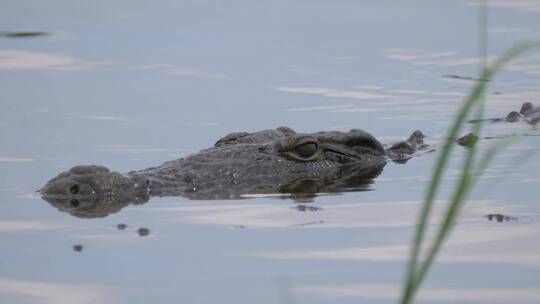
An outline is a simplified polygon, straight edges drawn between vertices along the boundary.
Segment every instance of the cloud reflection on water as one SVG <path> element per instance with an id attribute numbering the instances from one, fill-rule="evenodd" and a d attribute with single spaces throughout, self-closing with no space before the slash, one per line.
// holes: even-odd
<path id="1" fill-rule="evenodd" d="M 454 263 L 480 263 L 513 264 L 540 267 L 540 225 L 528 222 L 524 213 L 519 212 L 516 206 L 490 201 L 471 201 L 466 206 L 459 224 L 447 242 L 438 260 L 439 262 Z M 396 202 L 394 203 L 380 203 L 349 205 L 344 205 L 325 207 L 325 211 L 320 214 L 320 219 L 324 221 L 324 228 L 412 228 L 415 223 L 416 214 L 419 204 L 414 202 Z M 386 244 L 375 246 L 348 247 L 319 250 L 261 252 L 248 255 L 276 259 L 380 261 L 406 261 L 409 250 L 408 238 L 396 242 L 389 240 Z M 488 221 L 484 216 L 489 213 L 497 213 L 517 215 L 518 222 L 500 224 Z M 435 217 L 431 225 L 437 222 L 443 210 L 442 204 L 436 204 L 434 209 Z M 240 218 L 247 214 L 239 214 Z M 232 218 L 230 213 L 227 218 Z M 526 225 L 520 224 L 527 221 Z"/>
<path id="2" fill-rule="evenodd" d="M 40 52 L 14 49 L 4 49 L 0 51 L 0 70 L 10 70 L 14 71 L 19 70 L 23 71 L 27 70 L 60 71 L 76 71 L 87 70 L 99 66 L 104 66 L 113 64 L 113 62 L 101 61 L 88 61 L 80 59 L 70 55 L 59 53 Z"/>
<path id="3" fill-rule="evenodd" d="M 434 288 L 424 287 L 419 290 L 417 298 L 420 301 L 444 301 L 473 303 L 505 303 L 528 302 L 535 302 L 540 301 L 540 290 L 537 288 Z M 298 288 L 298 292 L 312 294 L 342 298 L 343 297 L 355 297 L 373 300 L 397 300 L 402 289 L 401 285 L 395 284 L 350 284 L 352 285 L 329 286 L 307 286 Z"/>
<path id="4" fill-rule="evenodd" d="M 306 213 L 290 212 L 290 207 L 279 204 L 263 203 L 253 204 L 240 204 L 198 205 L 156 208 L 158 210 L 170 212 L 189 222 L 200 224 L 223 225 L 231 227 L 241 225 L 247 228 L 287 228 L 294 227 L 308 229 L 380 228 L 389 229 L 397 229 L 410 228 L 414 226 L 419 203 L 412 201 L 325 205 L 323 211 Z M 438 261 L 449 263 L 480 263 L 513 264 L 540 267 L 540 226 L 535 223 L 530 223 L 525 216 L 531 214 L 520 212 L 517 206 L 494 201 L 471 201 L 466 206 L 460 223 L 447 243 Z M 408 238 L 385 241 L 383 245 L 373 246 L 351 247 L 316 250 L 262 252 L 248 253 L 247 256 L 277 259 L 322 260 L 397 261 L 406 261 L 409 252 Z M 506 214 L 519 217 L 517 221 L 509 223 L 496 223 L 488 221 L 484 216 L 491 213 Z M 430 225 L 436 224 L 443 210 L 444 204 L 437 203 L 434 209 L 435 215 Z M 318 223 L 315 225 L 301 225 L 304 223 Z"/>
<path id="5" fill-rule="evenodd" d="M 169 72 L 169 73 L 173 75 L 184 76 L 190 76 L 202 78 L 213 79 L 225 79 L 229 78 L 225 75 L 214 72 L 196 69 L 174 69 Z"/>
<path id="6" fill-rule="evenodd" d="M 357 99 L 390 99 L 397 98 L 397 96 L 386 94 L 380 94 L 358 89 L 352 90 L 342 90 L 330 88 L 320 87 L 299 87 L 282 86 L 274 88 L 278 91 L 292 93 L 299 93 L 308 94 L 319 95 L 327 97 L 337 97 Z"/>
<path id="7" fill-rule="evenodd" d="M 71 113 L 67 115 L 80 119 L 83 119 L 99 121 L 104 121 L 123 122 L 137 122 L 137 120 L 130 118 L 118 116 L 106 115 L 84 115 Z"/>
<path id="8" fill-rule="evenodd" d="M 52 223 L 33 221 L 0 221 L 0 232 L 10 232 L 10 233 L 19 231 L 36 230 L 42 231 L 43 230 L 48 230 L 61 229 L 65 227 L 60 224 L 56 223 Z"/>
<path id="9" fill-rule="evenodd" d="M 112 296 L 111 291 L 107 288 L 93 285 L 81 284 L 68 284 L 21 280 L 10 278 L 0 277 L 0 294 L 10 294 L 30 300 L 30 302 L 35 303 L 65 304 L 116 303 Z"/>
<path id="10" fill-rule="evenodd" d="M 295 212 L 290 212 L 290 204 L 282 204 L 277 201 L 262 201 L 255 204 L 247 202 L 225 202 L 215 203 L 207 201 L 194 204 L 182 202 L 170 207 L 155 207 L 150 210 L 171 212 L 173 218 L 179 218 L 192 223 L 229 226 L 242 225 L 258 228 L 286 228 L 297 225 L 301 221 L 324 220 L 324 228 L 395 228 L 412 227 L 415 223 L 417 213 L 420 203 L 416 201 L 368 202 L 349 204 L 342 203 L 326 204 L 323 211 L 300 215 Z M 494 201 L 472 201 L 466 206 L 465 215 L 468 220 L 484 222 L 483 215 L 494 212 L 515 214 L 519 214 L 514 206 Z M 443 202 L 438 202 L 434 207 L 435 214 L 441 214 L 444 207 Z M 433 224 L 438 220 L 434 215 Z"/>
<path id="11" fill-rule="evenodd" d="M 0 156 L 0 162 L 33 162 L 37 160 L 33 158 L 13 157 Z"/>
<path id="12" fill-rule="evenodd" d="M 489 7 L 507 9 L 512 9 L 523 12 L 540 12 L 540 2 L 533 0 L 491 0 L 487 3 Z M 468 0 L 467 3 L 468 5 L 475 6 L 483 5 L 484 2 L 480 0 Z"/>
<path id="13" fill-rule="evenodd" d="M 482 63 L 484 59 L 480 57 L 470 57 L 456 56 L 451 52 L 432 53 L 420 50 L 406 49 L 395 49 L 389 48 L 383 50 L 384 56 L 389 59 L 410 62 L 416 65 L 428 65 L 446 68 L 465 66 L 478 66 Z M 525 73 L 526 74 L 540 74 L 540 64 L 537 63 L 534 57 L 524 57 L 516 60 L 504 66 L 503 70 Z M 494 56 L 489 56 L 486 58 L 488 62 L 492 62 L 497 58 Z"/>

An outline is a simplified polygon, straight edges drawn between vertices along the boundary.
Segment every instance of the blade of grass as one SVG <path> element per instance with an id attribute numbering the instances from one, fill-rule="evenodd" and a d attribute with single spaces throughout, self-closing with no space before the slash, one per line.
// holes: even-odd
<path id="1" fill-rule="evenodd" d="M 431 214 L 433 203 L 439 188 L 440 183 L 456 138 L 469 111 L 481 98 L 485 90 L 486 86 L 486 82 L 477 82 L 465 100 L 448 132 L 446 141 L 441 150 L 436 162 L 424 201 L 424 203 L 420 211 L 413 240 L 413 245 L 410 253 L 405 282 L 401 300 L 403 304 L 410 303 L 418 287 L 416 274 L 420 274 L 422 279 L 432 263 L 430 262 L 421 268 L 420 272 L 417 272 L 418 260 L 426 230 L 427 223 Z M 492 79 L 496 72 L 513 59 L 520 56 L 531 49 L 539 47 L 540 43 L 534 42 L 530 42 L 517 45 L 506 52 L 497 59 L 490 67 L 482 69 L 480 79 Z M 468 190 L 459 184 L 453 199 L 463 199 Z M 433 255 L 431 261 L 434 259 L 441 245 L 431 247 L 434 251 L 427 256 Z M 464 181 L 460 182 L 470 184 L 470 178 L 469 173 L 463 174 Z M 451 216 L 455 216 L 457 209 L 449 208 L 447 213 Z M 467 157 L 465 164 L 473 161 L 473 155 Z M 449 229 L 453 220 L 445 221 L 447 229 Z M 439 241 L 442 245 L 446 233 L 442 233 L 443 238 Z"/>
<path id="2" fill-rule="evenodd" d="M 420 252 L 426 229 L 426 226 L 431 213 L 434 200 L 439 188 L 440 182 L 451 152 L 454 146 L 454 140 L 457 136 L 468 114 L 476 101 L 480 98 L 484 91 L 485 87 L 485 82 L 477 82 L 477 84 L 469 94 L 458 113 L 446 137 L 446 141 L 442 148 L 438 158 L 436 162 L 424 201 L 424 204 L 420 212 L 418 223 L 417 222 L 413 243 L 413 247 L 410 254 L 407 271 L 405 288 L 403 294 L 402 303 L 410 303 L 411 297 L 414 290 L 415 274 L 417 266 L 418 257 Z M 482 80 L 488 74 L 485 69 L 482 74 Z"/>
<path id="3" fill-rule="evenodd" d="M 414 296 L 414 294 L 421 282 L 423 277 L 423 271 L 425 271 L 426 264 L 422 265 L 420 269 L 423 269 L 418 274 L 416 269 L 423 239 L 426 231 L 426 227 L 437 191 L 446 165 L 449 159 L 450 153 L 454 146 L 454 141 L 467 115 L 467 113 L 479 99 L 483 92 L 484 82 L 478 82 L 476 87 L 473 90 L 462 107 L 447 137 L 447 139 L 436 164 L 435 169 L 421 212 L 420 219 L 417 225 L 413 248 L 409 264 L 406 288 L 402 299 L 402 303 L 410 303 Z M 458 189 L 455 193 L 453 201 L 459 200 L 464 195 L 469 177 L 468 171 L 464 170 L 462 176 Z M 474 151 L 474 145 L 469 151 L 465 164 L 469 166 L 473 155 L 470 151 Z M 431 251 L 433 258 L 437 251 L 437 241 Z M 455 213 L 455 207 L 447 210 L 447 216 Z M 450 222 L 445 221 L 442 227 L 446 229 L 450 226 Z M 474 125 L 479 125 L 480 121 Z"/>
<path id="4" fill-rule="evenodd" d="M 477 145 L 474 145 L 467 150 L 465 159 L 461 170 L 462 174 L 458 184 L 455 190 L 451 201 L 443 217 L 443 222 L 439 228 L 438 232 L 425 260 L 421 265 L 416 275 L 414 284 L 416 289 L 420 286 L 424 279 L 426 274 L 431 267 L 435 258 L 438 254 L 443 243 L 450 233 L 462 207 L 468 195 L 475 180 L 479 176 L 471 176 L 471 172 L 477 152 Z M 476 123 L 474 123 L 472 133 L 479 135 L 483 126 L 484 100 L 482 93 L 477 100 L 472 102 L 477 106 L 475 117 Z M 485 73 L 487 67 L 484 67 L 482 73 Z"/>

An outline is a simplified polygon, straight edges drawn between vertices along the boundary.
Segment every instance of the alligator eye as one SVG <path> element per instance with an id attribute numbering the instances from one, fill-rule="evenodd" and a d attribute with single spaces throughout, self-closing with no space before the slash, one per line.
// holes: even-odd
<path id="1" fill-rule="evenodd" d="M 75 184 L 76 185 L 71 186 L 69 189 L 70 193 L 74 194 L 78 194 L 79 190 L 79 186 Z"/>
<path id="2" fill-rule="evenodd" d="M 309 158 L 316 154 L 318 148 L 317 144 L 312 142 L 308 142 L 297 146 L 295 147 L 295 151 L 300 157 L 305 158 Z"/>
<path id="3" fill-rule="evenodd" d="M 79 200 L 75 199 L 73 199 L 70 201 L 70 205 L 74 207 L 78 207 L 80 204 Z"/>

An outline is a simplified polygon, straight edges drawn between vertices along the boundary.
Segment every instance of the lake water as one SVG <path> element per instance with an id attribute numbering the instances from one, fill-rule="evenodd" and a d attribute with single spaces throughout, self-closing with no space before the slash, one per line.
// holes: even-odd
<path id="1" fill-rule="evenodd" d="M 156 198 L 143 205 L 129 206 L 104 218 L 84 219 L 57 210 L 33 192 L 58 173 L 78 164 L 101 164 L 120 172 L 141 169 L 184 156 L 210 146 L 224 134 L 235 131 L 254 131 L 287 125 L 301 132 L 363 128 L 384 143 L 397 142 L 420 128 L 433 148 L 440 148 L 446 129 L 472 82 L 447 76 L 477 77 L 478 69 L 478 1 L 373 1 L 155 1 L 96 1 L 88 2 L 60 1 L 3 1 L 0 13 L 0 31 L 46 31 L 46 36 L 0 38 L 0 303 L 395 303 L 403 277 L 411 234 L 436 153 L 421 155 L 404 164 L 389 163 L 368 191 L 317 196 L 313 202 L 302 204 L 286 198 L 256 197 L 239 200 L 190 200 L 181 197 Z M 497 157 L 476 188 L 418 298 L 423 303 L 540 303 L 540 152 L 540 137 L 521 137 Z M 526 101 L 540 103 L 540 53 L 533 53 L 508 65 L 490 84 L 487 94 L 487 117 L 503 117 Z M 540 39 L 540 1 L 491 0 L 489 11 L 489 56 L 496 56 L 520 40 Z M 435 211 L 442 212 L 459 171 L 464 149 L 458 145 Z M 537 128 L 524 123 L 486 124 L 485 135 L 539 134 Z M 485 215 L 498 213 L 517 218 L 506 222 L 490 221 Z M 495 142 L 483 139 L 479 146 L 484 150 Z"/>

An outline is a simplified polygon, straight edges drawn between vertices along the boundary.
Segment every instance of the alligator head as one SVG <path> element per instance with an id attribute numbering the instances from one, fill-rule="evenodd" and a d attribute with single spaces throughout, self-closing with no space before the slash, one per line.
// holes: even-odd
<path id="1" fill-rule="evenodd" d="M 111 172 L 106 167 L 93 165 L 89 166 L 77 166 L 72 168 L 68 171 L 60 173 L 39 190 L 43 199 L 47 201 L 58 209 L 79 217 L 101 217 L 118 211 L 131 203 L 145 203 L 148 199 L 147 180 L 139 177 L 131 177 L 125 176 L 117 172 Z"/>
<path id="2" fill-rule="evenodd" d="M 249 133 L 231 133 L 218 140 L 212 148 L 203 150 L 184 159 L 166 163 L 157 168 L 138 172 L 150 177 L 152 194 L 161 195 L 180 195 L 195 199 L 213 199 L 236 198 L 249 194 L 334 192 L 353 188 L 357 186 L 366 188 L 366 181 L 379 174 L 387 161 L 384 148 L 373 136 L 363 131 L 355 129 L 348 132 L 337 132 L 297 133 L 286 126 L 275 129 Z M 179 178 L 183 179 L 185 190 L 174 186 Z M 178 193 L 178 188 L 184 192 Z"/>
<path id="3" fill-rule="evenodd" d="M 89 217 L 102 216 L 115 211 L 131 203 L 146 202 L 150 196 L 182 196 L 192 199 L 221 199 L 240 198 L 250 194 L 267 194 L 286 193 L 295 197 L 313 196 L 315 193 L 366 190 L 371 183 L 373 178 L 379 175 L 387 161 L 386 153 L 380 142 L 367 132 L 356 129 L 345 132 L 334 131 L 311 133 L 297 133 L 286 126 L 275 129 L 249 133 L 232 133 L 218 140 L 213 147 L 201 151 L 185 158 L 166 162 L 160 166 L 123 174 L 112 172 L 101 166 L 78 166 L 60 174 L 48 182 L 40 191 L 44 199 L 63 211 L 67 211 L 74 215 Z"/>

